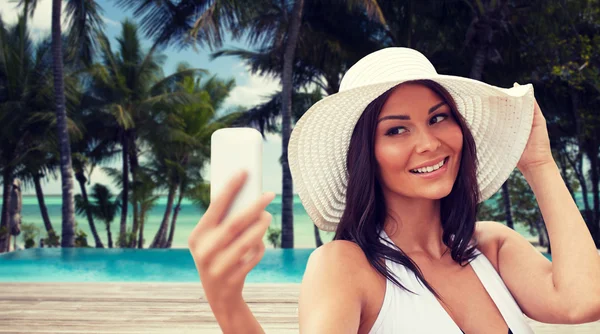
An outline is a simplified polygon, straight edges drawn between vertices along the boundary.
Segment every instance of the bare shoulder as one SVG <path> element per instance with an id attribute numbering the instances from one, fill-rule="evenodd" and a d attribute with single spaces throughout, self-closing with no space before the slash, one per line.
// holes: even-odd
<path id="1" fill-rule="evenodd" d="M 316 262 L 322 260 L 333 260 L 338 264 L 341 262 L 347 265 L 358 265 L 357 260 L 366 260 L 364 253 L 360 246 L 353 242 L 345 240 L 335 240 L 330 242 L 329 242 L 318 248 L 311 254 L 309 261 L 314 260 Z"/>
<path id="2" fill-rule="evenodd" d="M 360 323 L 360 317 L 365 295 L 363 290 L 364 267 L 368 262 L 361 248 L 356 244 L 349 241 L 337 240 L 325 244 L 312 252 L 309 258 L 302 282 L 299 301 L 299 321 L 301 333 L 325 333 L 334 332 L 347 333 L 357 333 Z"/>
<path id="3" fill-rule="evenodd" d="M 335 240 L 321 246 L 311 253 L 307 263 L 307 267 L 304 276 L 303 285 L 305 281 L 309 284 L 314 280 L 333 280 L 337 286 L 342 285 L 346 286 L 354 292 L 363 292 L 354 290 L 361 287 L 361 274 L 369 263 L 362 249 L 354 242 L 343 240 Z M 337 280 L 342 278 L 342 281 Z"/>

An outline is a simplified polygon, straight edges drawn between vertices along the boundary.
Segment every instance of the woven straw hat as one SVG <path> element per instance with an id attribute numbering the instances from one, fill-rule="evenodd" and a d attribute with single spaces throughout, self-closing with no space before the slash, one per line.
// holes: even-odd
<path id="1" fill-rule="evenodd" d="M 348 176 L 346 158 L 352 133 L 357 122 L 367 105 L 390 88 L 407 81 L 428 79 L 438 83 L 447 90 L 454 100 L 458 111 L 464 118 L 474 138 L 477 149 L 477 180 L 482 202 L 498 190 L 516 166 L 527 142 L 532 124 L 535 98 L 531 84 L 505 89 L 467 78 L 437 74 L 436 70 L 424 55 L 413 49 L 396 47 L 383 49 L 370 54 L 360 60 L 347 71 L 341 82 L 340 91 L 321 100 L 312 106 L 297 123 L 291 135 L 288 148 L 290 168 L 296 189 L 307 212 L 317 227 L 326 231 L 334 231 L 344 211 Z"/>

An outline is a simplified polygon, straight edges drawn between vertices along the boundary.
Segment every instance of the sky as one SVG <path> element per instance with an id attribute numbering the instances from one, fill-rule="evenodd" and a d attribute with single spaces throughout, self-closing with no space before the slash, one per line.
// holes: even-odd
<path id="1" fill-rule="evenodd" d="M 280 81 L 271 77 L 263 77 L 251 74 L 241 60 L 231 57 L 221 58 L 211 61 L 208 55 L 212 52 L 208 48 L 198 47 L 197 50 L 192 49 L 180 51 L 171 48 L 163 51 L 167 58 L 163 68 L 166 76 L 174 72 L 178 63 L 184 61 L 196 68 L 203 68 L 223 79 L 234 78 L 237 83 L 223 107 L 225 109 L 235 106 L 251 107 L 266 100 L 267 96 L 280 89 Z M 281 181 L 282 175 L 279 160 L 281 153 L 281 137 L 277 135 L 268 135 L 263 144 L 263 191 L 272 191 L 276 193 L 281 193 Z M 102 9 L 106 28 L 105 32 L 110 38 L 114 50 L 116 46 L 115 37 L 119 35 L 121 30 L 121 22 L 127 18 L 137 21 L 131 12 L 116 7 L 113 0 L 96 0 Z M 40 0 L 32 21 L 31 35 L 36 42 L 50 35 L 51 23 L 51 6 L 52 0 Z M 7 25 L 14 24 L 17 20 L 17 15 L 22 12 L 12 0 L 0 0 L 0 16 Z M 104 184 L 109 186 L 117 193 L 117 189 L 100 168 L 96 168 L 91 177 L 91 182 Z M 49 178 L 43 185 L 45 195 L 61 194 L 60 178 L 54 180 Z M 247 47 L 243 42 L 227 40 L 223 47 Z M 143 48 L 148 49 L 151 42 L 144 37 Z M 24 190 L 24 194 L 34 194 L 35 190 L 31 187 Z M 108 167 L 119 167 L 121 160 L 111 163 Z M 79 193 L 79 188 L 74 180 L 74 190 L 75 194 Z M 204 175 L 207 180 L 210 174 L 209 167 Z M 63 31 L 67 27 L 63 23 Z"/>

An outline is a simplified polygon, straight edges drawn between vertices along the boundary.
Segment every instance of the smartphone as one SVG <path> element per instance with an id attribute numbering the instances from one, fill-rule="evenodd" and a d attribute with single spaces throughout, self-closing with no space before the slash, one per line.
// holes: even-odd
<path id="1" fill-rule="evenodd" d="M 262 192 L 262 163 L 263 139 L 260 133 L 256 129 L 250 128 L 224 128 L 216 131 L 212 134 L 211 139 L 210 182 L 210 195 L 211 201 L 223 191 L 225 187 L 234 175 L 243 170 L 246 170 L 248 176 L 243 187 L 237 195 L 228 212 L 227 215 L 235 214 L 247 208 L 261 196 Z"/>

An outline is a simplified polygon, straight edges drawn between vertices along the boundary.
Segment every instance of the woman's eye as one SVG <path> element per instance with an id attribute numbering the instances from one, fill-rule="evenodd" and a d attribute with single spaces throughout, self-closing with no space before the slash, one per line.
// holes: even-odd
<path id="1" fill-rule="evenodd" d="M 438 123 L 444 120 L 449 116 L 445 114 L 438 114 L 431 119 L 430 123 L 433 124 Z"/>
<path id="2" fill-rule="evenodd" d="M 403 127 L 396 127 L 389 129 L 386 133 L 387 136 L 396 135 L 403 133 L 406 129 Z"/>

